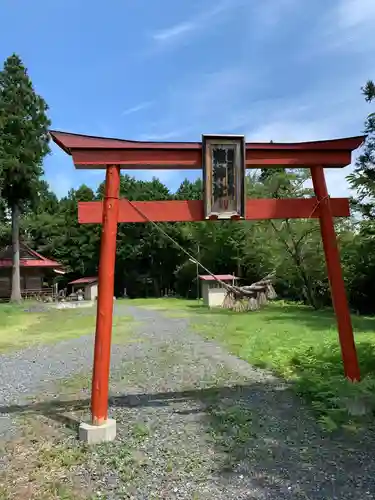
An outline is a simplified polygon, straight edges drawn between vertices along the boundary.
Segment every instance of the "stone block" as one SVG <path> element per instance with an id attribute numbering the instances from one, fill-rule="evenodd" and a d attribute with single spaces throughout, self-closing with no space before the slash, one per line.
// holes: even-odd
<path id="1" fill-rule="evenodd" d="M 79 439 L 84 442 L 88 444 L 97 444 L 105 442 L 109 442 L 114 440 L 116 436 L 116 421 L 113 419 L 108 419 L 106 422 L 98 426 L 86 423 L 81 423 L 79 427 Z"/>

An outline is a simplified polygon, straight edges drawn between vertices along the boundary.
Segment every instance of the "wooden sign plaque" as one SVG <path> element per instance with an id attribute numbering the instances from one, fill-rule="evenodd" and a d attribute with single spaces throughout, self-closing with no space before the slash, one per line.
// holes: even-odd
<path id="1" fill-rule="evenodd" d="M 232 219 L 245 218 L 245 136 L 219 135 L 202 135 L 202 150 L 204 185 L 204 207 L 206 219 Z"/>

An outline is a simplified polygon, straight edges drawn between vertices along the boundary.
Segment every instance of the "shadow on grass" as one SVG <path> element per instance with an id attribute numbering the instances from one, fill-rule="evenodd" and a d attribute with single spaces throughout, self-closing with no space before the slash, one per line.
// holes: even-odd
<path id="1" fill-rule="evenodd" d="M 160 300 L 161 307 L 153 310 L 163 315 L 169 311 L 173 313 L 173 316 L 178 317 L 179 309 L 182 317 L 189 316 L 202 319 L 206 317 L 210 319 L 222 317 L 228 318 L 232 316 L 236 318 L 248 316 L 250 326 L 253 317 L 259 315 L 262 321 L 271 325 L 271 323 L 300 325 L 314 332 L 323 332 L 329 330 L 337 331 L 337 325 L 334 313 L 328 309 L 318 311 L 304 305 L 284 304 L 275 302 L 271 303 L 257 311 L 239 313 L 230 310 L 219 308 L 209 308 L 200 303 L 199 305 L 195 302 L 182 304 L 181 309 L 177 307 L 168 307 L 167 302 L 163 308 Z M 368 317 L 352 315 L 352 320 L 354 332 L 357 337 L 367 333 L 375 333 L 375 317 Z M 135 307 L 147 309 L 143 304 Z"/>
<path id="2" fill-rule="evenodd" d="M 187 312 L 198 315 L 222 316 L 241 315 L 248 315 L 250 320 L 252 315 L 261 314 L 263 321 L 273 322 L 273 321 L 298 324 L 299 323 L 310 329 L 319 331 L 333 329 L 337 329 L 337 325 L 334 312 L 329 309 L 315 310 L 308 306 L 296 304 L 272 302 L 258 311 L 240 313 L 225 309 L 219 308 L 209 308 L 200 303 L 193 301 L 191 303 L 185 302 L 181 305 L 181 310 Z M 375 334 L 375 317 L 352 315 L 353 329 L 358 332 L 371 332 Z M 160 307 L 160 313 L 168 309 L 168 305 L 166 302 L 165 307 Z M 137 307 L 145 307 L 143 304 Z M 179 308 L 171 308 L 176 310 Z M 163 301 L 160 301 L 161 306 Z"/>
<path id="3" fill-rule="evenodd" d="M 148 407 L 164 409 L 160 414 L 165 414 L 166 407 L 182 423 L 189 425 L 192 416 L 198 419 L 215 449 L 215 474 L 219 472 L 218 481 L 224 484 L 247 481 L 253 491 L 261 497 L 282 499 L 286 498 L 319 500 L 326 498 L 370 499 L 375 473 L 375 459 L 373 453 L 374 437 L 366 434 L 366 439 L 350 439 L 342 433 L 326 434 L 319 430 L 306 411 L 294 401 L 289 391 L 276 382 L 268 382 L 174 392 L 132 394 L 110 398 L 110 405 L 120 424 L 127 421 L 130 409 L 141 412 Z M 90 403 L 88 399 L 72 401 L 51 401 L 34 403 L 29 405 L 0 407 L 0 413 L 17 414 L 40 414 L 76 429 L 77 424 L 75 420 L 68 422 L 60 417 L 68 412 L 87 412 Z"/>
<path id="4" fill-rule="evenodd" d="M 271 305 L 271 307 L 261 310 L 265 320 L 270 322 L 274 321 L 281 322 L 292 322 L 295 324 L 300 324 L 312 330 L 316 330 L 320 331 L 332 329 L 337 329 L 337 323 L 333 311 L 327 310 L 315 310 L 306 306 L 296 305 L 288 305 L 284 307 L 280 305 Z M 375 334 L 375 317 L 368 317 L 352 315 L 353 328 L 355 332 L 371 332 Z"/>

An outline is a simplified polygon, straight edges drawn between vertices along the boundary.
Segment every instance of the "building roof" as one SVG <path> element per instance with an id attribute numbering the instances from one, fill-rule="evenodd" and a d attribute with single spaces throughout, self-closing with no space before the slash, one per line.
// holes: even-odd
<path id="1" fill-rule="evenodd" d="M 215 276 L 207 275 L 200 275 L 199 278 L 200 280 L 205 281 L 214 281 L 218 280 L 223 281 L 232 281 L 234 278 L 235 280 L 239 279 L 239 278 L 233 275 L 227 274 L 223 275 L 213 275 Z"/>
<path id="2" fill-rule="evenodd" d="M 45 268 L 59 268 L 63 267 L 61 263 L 45 257 L 33 250 L 24 243 L 20 243 L 20 267 Z M 12 246 L 8 244 L 4 249 L 0 251 L 0 268 L 6 268 L 12 266 Z"/>
<path id="3" fill-rule="evenodd" d="M 86 284 L 92 284 L 98 281 L 98 277 L 83 277 L 72 281 L 68 283 L 69 285 Z"/>

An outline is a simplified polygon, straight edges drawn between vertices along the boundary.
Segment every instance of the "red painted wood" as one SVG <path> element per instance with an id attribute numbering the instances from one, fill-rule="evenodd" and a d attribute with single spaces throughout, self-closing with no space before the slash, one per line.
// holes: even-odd
<path id="1" fill-rule="evenodd" d="M 55 143 L 68 152 L 72 149 L 144 149 L 169 149 L 167 150 L 197 149 L 201 149 L 201 142 L 166 142 L 138 141 L 123 139 L 92 136 L 51 130 L 50 134 Z M 246 143 L 246 148 L 251 150 L 264 149 L 270 151 L 282 149 L 309 150 L 348 150 L 352 151 L 360 146 L 365 139 L 365 136 L 354 136 L 354 137 L 315 141 L 311 141 L 294 143 L 280 143 L 272 142 L 258 143 L 250 142 Z"/>
<path id="2" fill-rule="evenodd" d="M 318 201 L 314 198 L 305 199 L 248 199 L 246 205 L 246 220 L 254 220 L 319 217 L 319 207 L 314 211 Z M 204 214 L 203 201 L 192 201 L 170 200 L 166 201 L 138 201 L 132 203 L 152 220 L 156 222 L 167 222 L 200 221 L 204 220 Z M 103 202 L 78 202 L 78 218 L 80 223 L 100 223 L 102 219 Z M 119 213 L 118 222 L 148 222 L 130 205 L 127 200 L 122 199 L 119 203 Z M 344 217 L 349 216 L 349 203 L 347 198 L 331 199 L 332 212 L 334 217 Z"/>
<path id="3" fill-rule="evenodd" d="M 101 149 L 97 150 L 89 149 L 72 149 L 71 152 L 76 168 L 86 169 L 105 168 L 107 164 L 115 163 L 126 169 L 148 169 L 152 170 L 163 169 L 173 170 L 184 169 L 202 169 L 202 153 L 201 148 L 173 149 L 137 149 Z M 283 166 L 290 167 L 313 166 L 317 164 L 323 164 L 327 167 L 336 168 L 341 168 L 351 163 L 351 150 L 343 150 L 290 149 L 282 148 L 273 150 L 258 148 L 254 150 L 246 149 L 246 168 L 271 167 L 278 167 Z"/>
<path id="4" fill-rule="evenodd" d="M 40 268 L 60 268 L 64 266 L 62 264 L 48 259 L 44 260 L 21 259 L 20 260 L 20 267 L 23 268 L 27 267 Z M 0 268 L 10 268 L 13 266 L 12 259 L 0 259 Z"/>
<path id="5" fill-rule="evenodd" d="M 114 278 L 116 247 L 117 226 L 119 203 L 120 171 L 119 166 L 108 166 L 106 174 L 105 194 L 101 212 L 102 216 L 102 228 L 99 269 L 98 297 L 96 327 L 93 371 L 91 404 L 93 425 L 102 425 L 108 418 L 108 394 L 110 361 L 114 287 Z"/>
<path id="6" fill-rule="evenodd" d="M 360 378 L 360 373 L 354 338 L 350 312 L 346 295 L 345 288 L 340 261 L 340 256 L 335 231 L 333 219 L 334 212 L 333 201 L 329 198 L 324 174 L 324 169 L 321 167 L 316 167 L 311 170 L 314 189 L 317 199 L 320 200 L 320 224 L 322 240 L 325 254 L 327 270 L 331 288 L 332 300 L 336 316 L 345 375 L 352 381 L 358 381 Z"/>
<path id="7" fill-rule="evenodd" d="M 98 168 L 105 168 L 109 164 L 118 164 L 127 169 L 202 169 L 202 142 L 157 142 L 135 141 L 81 135 L 57 131 L 50 131 L 51 136 L 55 143 L 65 151 L 73 156 L 73 160 L 76 167 L 85 169 Z M 248 168 L 288 166 L 293 167 L 324 165 L 328 167 L 343 167 L 351 162 L 351 152 L 359 147 L 364 140 L 363 136 L 321 141 L 294 143 L 246 143 L 246 164 Z"/>
<path id="8" fill-rule="evenodd" d="M 89 149 L 77 150 L 73 149 L 71 152 L 75 166 L 78 168 L 104 168 L 107 163 L 113 162 L 120 165 L 125 169 L 202 169 L 202 158 L 201 149 L 191 149 L 179 150 L 173 149 L 167 150 L 157 149 L 125 149 L 93 150 Z"/>

